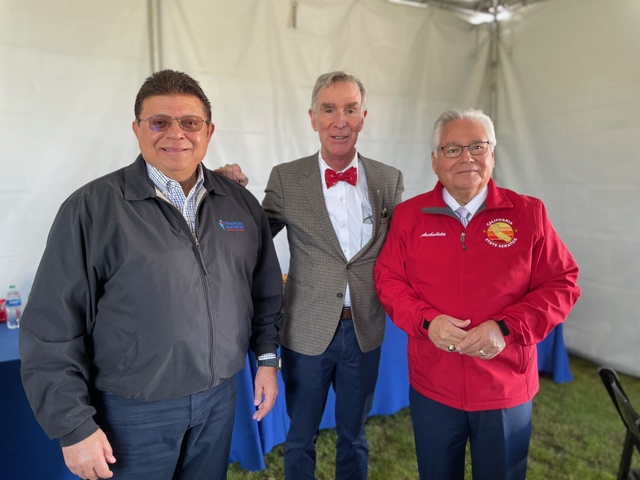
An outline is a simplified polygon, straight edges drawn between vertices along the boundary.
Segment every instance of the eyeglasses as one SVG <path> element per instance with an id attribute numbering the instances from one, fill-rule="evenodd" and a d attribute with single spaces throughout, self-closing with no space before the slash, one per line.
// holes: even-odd
<path id="1" fill-rule="evenodd" d="M 476 142 L 465 146 L 459 145 L 448 145 L 440 148 L 437 150 L 441 150 L 446 158 L 456 158 L 460 156 L 466 147 L 471 155 L 481 155 L 487 152 L 490 144 L 489 140 L 483 142 Z"/>
<path id="2" fill-rule="evenodd" d="M 210 122 L 201 118 L 201 117 L 194 115 L 185 115 L 177 118 L 166 115 L 152 115 L 144 119 L 139 119 L 139 122 L 146 121 L 150 129 L 156 132 L 163 132 L 168 130 L 171 126 L 174 120 L 176 120 L 183 131 L 190 132 L 196 132 L 200 131 L 205 123 L 209 124 Z"/>

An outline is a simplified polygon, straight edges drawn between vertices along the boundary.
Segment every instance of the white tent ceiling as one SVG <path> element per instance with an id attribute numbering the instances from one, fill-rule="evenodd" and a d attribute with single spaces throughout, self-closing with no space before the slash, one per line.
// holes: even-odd
<path id="1" fill-rule="evenodd" d="M 425 8 L 433 7 L 445 9 L 454 13 L 473 24 L 485 23 L 509 19 L 512 15 L 522 8 L 544 0 L 386 0 L 392 3 L 409 6 Z"/>
<path id="2" fill-rule="evenodd" d="M 583 296 L 566 323 L 565 339 L 572 351 L 640 377 L 640 323 L 634 319 L 640 308 L 640 231 L 634 206 L 640 192 L 640 163 L 635 141 L 640 131 L 637 109 L 640 104 L 640 3 L 636 0 L 552 0 L 534 2 L 498 2 L 515 12 L 506 22 L 473 26 L 461 18 L 458 9 L 486 10 L 493 1 L 428 1 L 424 9 L 377 0 L 113 0 L 109 2 L 0 0 L 0 123 L 3 148 L 0 152 L 0 223 L 0 286 L 15 282 L 27 295 L 56 209 L 72 191 L 93 178 L 132 162 L 138 150 L 131 129 L 134 96 L 153 66 L 184 70 L 200 81 L 213 103 L 216 131 L 205 163 L 211 167 L 232 162 L 240 163 L 251 178 L 250 190 L 261 199 L 271 166 L 314 152 L 319 144 L 306 116 L 313 82 L 320 73 L 337 69 L 352 71 L 362 79 L 369 90 L 369 114 L 358 145 L 361 153 L 399 167 L 405 173 L 407 198 L 431 188 L 436 181 L 429 163 L 428 135 L 437 116 L 447 108 L 476 106 L 492 113 L 498 126 L 495 179 L 500 185 L 544 199 L 555 226 L 580 263 Z M 283 237 L 277 240 L 284 270 L 288 259 Z M 433 6 L 448 3 L 448 9 Z"/>

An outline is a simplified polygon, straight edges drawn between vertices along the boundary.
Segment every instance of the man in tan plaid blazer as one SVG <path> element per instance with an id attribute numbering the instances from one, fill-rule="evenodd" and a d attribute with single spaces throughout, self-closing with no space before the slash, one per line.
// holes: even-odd
<path id="1" fill-rule="evenodd" d="M 333 72 L 319 76 L 312 94 L 312 107 L 309 111 L 312 126 L 319 134 L 321 149 L 314 155 L 273 167 L 263 203 L 274 236 L 286 226 L 291 259 L 285 287 L 284 323 L 280 332 L 282 348 L 282 371 L 287 409 L 291 422 L 285 446 L 285 476 L 287 480 L 313 479 L 315 467 L 315 444 L 330 384 L 334 387 L 336 398 L 335 408 L 337 432 L 336 480 L 367 479 L 368 452 L 364 424 L 371 409 L 386 320 L 385 313 L 375 294 L 372 268 L 386 238 L 392 214 L 404 191 L 402 173 L 397 169 L 359 155 L 354 147 L 366 115 L 366 93 L 361 81 L 345 72 Z"/>

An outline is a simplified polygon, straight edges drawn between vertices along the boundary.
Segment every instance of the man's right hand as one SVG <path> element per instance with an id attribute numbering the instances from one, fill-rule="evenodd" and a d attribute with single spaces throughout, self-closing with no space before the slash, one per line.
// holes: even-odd
<path id="1" fill-rule="evenodd" d="M 111 446 L 102 430 L 98 430 L 85 439 L 71 446 L 62 447 L 63 455 L 66 465 L 71 472 L 83 479 L 93 480 L 110 478 L 114 475 L 109 468 L 108 464 L 112 464 L 116 462 Z"/>
<path id="2" fill-rule="evenodd" d="M 468 332 L 464 330 L 470 323 L 470 319 L 464 320 L 442 314 L 435 318 L 429 323 L 428 336 L 437 347 L 447 351 L 458 351 L 457 345 L 467 337 Z M 449 348 L 453 345 L 453 350 Z"/>
<path id="3" fill-rule="evenodd" d="M 224 166 L 214 170 L 214 172 L 226 177 L 234 181 L 244 187 L 248 184 L 249 180 L 247 176 L 243 172 L 238 164 L 228 164 Z"/>

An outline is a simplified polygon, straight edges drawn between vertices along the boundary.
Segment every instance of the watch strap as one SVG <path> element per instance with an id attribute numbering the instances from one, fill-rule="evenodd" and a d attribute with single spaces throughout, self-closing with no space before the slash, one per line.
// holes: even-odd
<path id="1" fill-rule="evenodd" d="M 257 367 L 264 367 L 262 366 L 270 367 L 274 367 L 278 370 L 282 369 L 281 368 L 282 362 L 281 357 L 274 357 L 276 358 L 271 358 L 260 360 L 259 358 L 257 361 Z"/>

